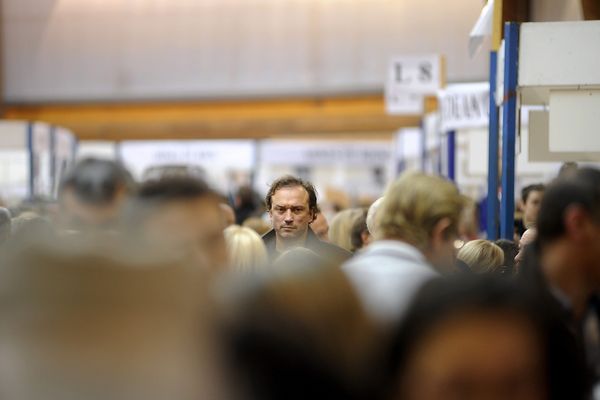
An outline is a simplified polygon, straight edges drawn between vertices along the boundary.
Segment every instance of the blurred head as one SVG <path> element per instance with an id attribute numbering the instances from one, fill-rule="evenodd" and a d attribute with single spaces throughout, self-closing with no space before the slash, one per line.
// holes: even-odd
<path id="1" fill-rule="evenodd" d="M 3 398 L 39 400 L 112 399 L 119 400 L 139 400 L 219 398 L 217 356 L 214 352 L 214 338 L 210 337 L 212 327 L 201 279 L 194 270 L 177 264 L 166 264 L 154 257 L 152 262 L 134 262 L 105 252 L 83 253 L 80 248 L 59 251 L 56 241 L 50 249 L 32 249 L 4 259 L 0 273 L 0 295 L 3 299 L 0 332 L 0 377 Z"/>
<path id="2" fill-rule="evenodd" d="M 518 246 L 518 252 L 514 259 L 515 265 L 518 269 L 523 259 L 525 248 L 536 240 L 538 230 L 535 228 L 530 228 L 525 231 L 521 237 Z"/>
<path id="3" fill-rule="evenodd" d="M 352 247 L 351 251 L 355 252 L 367 246 L 372 241 L 372 237 L 367 227 L 366 221 L 367 215 L 366 210 L 363 210 L 361 215 L 358 216 L 353 225 L 351 229 L 351 243 Z"/>
<path id="4" fill-rule="evenodd" d="M 316 191 L 311 183 L 302 180 L 291 176 L 286 176 L 276 180 L 271 186 L 266 196 L 266 202 L 267 208 L 272 224 L 277 236 L 278 241 L 287 242 L 297 242 L 305 239 L 309 225 L 315 218 L 317 211 L 317 202 Z"/>
<path id="5" fill-rule="evenodd" d="M 243 226 L 249 228 L 253 230 L 261 236 L 268 232 L 271 228 L 271 227 L 266 221 L 259 217 L 250 217 L 243 222 Z"/>
<path id="6" fill-rule="evenodd" d="M 367 229 L 373 238 L 377 238 L 377 232 L 378 228 L 377 223 L 377 213 L 384 199 L 385 198 L 381 197 L 372 203 L 368 210 L 366 220 Z"/>
<path id="7" fill-rule="evenodd" d="M 376 239 L 387 239 L 404 241 L 418 248 L 425 256 L 432 265 L 442 272 L 454 271 L 455 251 L 454 243 L 458 236 L 458 225 L 462 207 L 462 199 L 456 187 L 450 182 L 439 177 L 413 172 L 404 174 L 392 184 L 386 192 L 383 203 L 377 215 L 378 229 Z"/>
<path id="8" fill-rule="evenodd" d="M 326 260 L 311 250 L 303 247 L 295 247 L 285 251 L 281 254 L 273 261 L 273 266 L 277 269 L 288 268 L 297 268 L 301 269 L 308 268 L 312 268 L 326 264 Z"/>
<path id="9" fill-rule="evenodd" d="M 240 382 L 243 393 L 241 398 L 250 400 L 293 399 L 359 399 L 370 383 L 370 375 L 374 369 L 373 348 L 378 342 L 373 328 L 348 280 L 340 268 L 319 264 L 292 265 L 292 263 L 274 269 L 267 274 L 244 277 L 243 290 L 230 290 L 224 300 L 225 306 L 224 341 L 236 382 Z M 285 253 L 281 257 L 294 252 L 300 254 L 311 251 L 304 248 L 297 248 Z M 232 282 L 239 285 L 243 282 Z"/>
<path id="10" fill-rule="evenodd" d="M 330 228 L 327 220 L 324 214 L 319 210 L 315 217 L 314 221 L 310 225 L 310 227 L 320 240 L 327 242 L 329 242 L 329 230 Z"/>
<path id="11" fill-rule="evenodd" d="M 182 176 L 180 177 L 168 177 L 155 181 L 149 181 L 142 184 L 134 200 L 128 209 L 126 222 L 130 228 L 136 229 L 146 245 L 159 246 L 175 257 L 185 257 L 192 260 L 198 265 L 218 269 L 226 265 L 227 255 L 223 233 L 224 221 L 219 198 L 203 180 Z"/>
<path id="12" fill-rule="evenodd" d="M 91 230 L 108 228 L 113 229 L 121 212 L 123 204 L 134 188 L 134 181 L 128 171 L 121 165 L 113 161 L 93 158 L 86 158 L 76 163 L 66 174 L 61 183 L 59 194 L 60 215 L 59 220 L 62 227 L 71 230 Z"/>
<path id="13" fill-rule="evenodd" d="M 468 196 L 462 196 L 464 206 L 460 217 L 459 228 L 459 235 L 460 239 L 466 242 L 477 239 L 479 236 L 479 232 L 478 211 L 476 202 Z"/>
<path id="14" fill-rule="evenodd" d="M 561 165 L 558 176 L 560 178 L 574 176 L 578 169 L 578 166 L 576 162 L 566 162 Z"/>
<path id="15" fill-rule="evenodd" d="M 504 261 L 504 254 L 501 248 L 495 244 L 486 240 L 479 239 L 468 242 L 460 249 L 457 255 L 457 258 L 467 264 L 472 271 L 478 273 L 493 273 L 498 272 Z"/>
<path id="16" fill-rule="evenodd" d="M 7 241 L 11 234 L 11 215 L 8 209 L 0 207 L 0 246 Z"/>
<path id="17" fill-rule="evenodd" d="M 545 186 L 542 184 L 533 184 L 535 185 L 530 185 L 523 188 L 521 193 L 521 197 L 523 208 L 523 221 L 526 225 L 526 227 L 536 224 L 540 207 L 545 190 Z"/>
<path id="18" fill-rule="evenodd" d="M 224 230 L 225 241 L 227 248 L 230 267 L 236 270 L 250 270 L 266 266 L 268 262 L 268 255 L 263 240 L 256 232 L 249 228 L 236 225 L 231 225 Z"/>
<path id="19" fill-rule="evenodd" d="M 229 205 L 225 203 L 220 203 L 219 206 L 223 215 L 223 219 L 225 227 L 227 227 L 235 224 L 235 213 L 232 207 Z"/>
<path id="20" fill-rule="evenodd" d="M 238 190 L 235 197 L 235 208 L 247 208 L 254 209 L 258 208 L 259 204 L 257 204 L 257 196 L 253 189 L 249 186 L 241 186 Z"/>
<path id="21" fill-rule="evenodd" d="M 538 234 L 537 242 L 543 258 L 565 266 L 569 266 L 570 273 L 585 277 L 586 283 L 596 288 L 600 287 L 600 269 L 597 264 L 600 257 L 600 194 L 600 170 L 591 168 L 581 168 L 572 176 L 560 179 L 551 184 L 546 190 L 540 211 L 537 227 Z"/>
<path id="22" fill-rule="evenodd" d="M 487 277 L 462 275 L 460 279 L 436 280 L 426 285 L 416 298 L 398 330 L 391 353 L 395 372 L 395 399 L 411 400 L 416 399 L 483 399 L 538 400 L 547 399 L 550 391 L 549 385 L 559 383 L 546 381 L 546 347 L 543 326 L 539 313 L 525 294 L 505 281 Z"/>
<path id="23" fill-rule="evenodd" d="M 348 209 L 341 211 L 335 215 L 331 222 L 330 230 L 329 234 L 331 243 L 332 243 L 349 251 L 353 250 L 352 242 L 351 238 L 352 234 L 352 228 L 355 222 L 362 214 L 364 210 L 357 208 L 352 209 Z"/>
<path id="24" fill-rule="evenodd" d="M 493 242 L 502 249 L 504 253 L 504 261 L 503 265 L 507 268 L 509 273 L 514 272 L 515 262 L 515 258 L 519 251 L 519 245 L 513 241 L 504 239 L 499 239 Z"/>

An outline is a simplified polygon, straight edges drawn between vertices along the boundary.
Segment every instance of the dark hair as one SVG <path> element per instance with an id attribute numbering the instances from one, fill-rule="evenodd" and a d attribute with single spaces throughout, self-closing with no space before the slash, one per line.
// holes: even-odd
<path id="1" fill-rule="evenodd" d="M 76 163 L 67 173 L 62 180 L 60 187 L 61 194 L 67 189 L 72 189 L 75 196 L 81 201 L 90 204 L 99 205 L 111 203 L 119 190 L 124 189 L 128 192 L 133 191 L 135 185 L 134 180 L 131 175 L 123 165 L 113 161 L 94 158 L 86 158 Z"/>
<path id="2" fill-rule="evenodd" d="M 279 178 L 272 183 L 270 188 L 265 198 L 266 205 L 268 211 L 271 210 L 272 204 L 272 196 L 280 189 L 286 187 L 294 187 L 299 186 L 305 189 L 309 196 L 309 210 L 316 216 L 318 208 L 317 203 L 317 195 L 316 190 L 310 182 L 288 175 Z"/>
<path id="3" fill-rule="evenodd" d="M 514 259 L 519 251 L 518 244 L 513 241 L 505 239 L 500 239 L 493 242 L 497 245 L 503 250 L 504 256 L 504 266 L 509 270 L 505 272 L 512 274 L 513 268 L 514 270 L 515 263 Z"/>
<path id="4" fill-rule="evenodd" d="M 586 210 L 597 224 L 600 224 L 600 170 L 592 168 L 581 168 L 572 175 L 567 178 L 559 178 L 548 187 L 546 191 L 541 205 L 537 223 L 538 235 L 537 245 L 542 246 L 560 237 L 565 233 L 564 218 L 564 214 L 568 207 L 576 204 Z"/>
<path id="5" fill-rule="evenodd" d="M 257 201 L 256 194 L 250 186 L 244 185 L 239 188 L 237 192 L 237 197 L 239 201 L 239 207 L 244 207 L 257 208 Z"/>
<path id="6" fill-rule="evenodd" d="M 192 200 L 200 198 L 212 198 L 218 201 L 219 197 L 217 193 L 211 189 L 209 185 L 204 181 L 198 178 L 189 176 L 166 176 L 156 180 L 146 181 L 140 186 L 136 194 L 129 203 L 126 208 L 125 217 L 125 223 L 130 227 L 136 226 L 154 212 L 156 208 L 173 201 L 181 201 Z"/>
<path id="7" fill-rule="evenodd" d="M 350 234 L 352 249 L 353 253 L 363 247 L 362 233 L 366 231 L 368 232 L 367 223 L 366 225 L 367 210 L 364 210 L 362 214 L 356 219 L 352 226 Z"/>
<path id="8" fill-rule="evenodd" d="M 205 196 L 217 196 L 216 192 L 214 192 L 206 182 L 198 178 L 187 176 L 170 176 L 159 179 L 147 181 L 140 186 L 135 199 L 148 202 L 166 202 L 176 200 L 183 200 L 192 199 Z"/>
<path id="9" fill-rule="evenodd" d="M 481 312 L 486 314 L 496 312 L 509 312 L 523 317 L 532 323 L 540 341 L 540 348 L 546 360 L 547 386 L 552 399 L 570 398 L 583 400 L 585 388 L 581 385 L 584 374 L 583 366 L 567 357 L 563 357 L 565 348 L 569 348 L 570 343 L 567 338 L 556 336 L 552 328 L 557 321 L 554 315 L 547 312 L 541 301 L 530 293 L 525 286 L 512 281 L 488 275 L 461 275 L 436 279 L 426 284 L 417 295 L 394 334 L 388 360 L 389 387 L 394 389 L 399 377 L 405 374 L 414 351 L 426 335 L 448 318 L 463 312 Z"/>
<path id="10" fill-rule="evenodd" d="M 529 185 L 525 187 L 521 190 L 521 198 L 524 205 L 526 203 L 531 192 L 536 191 L 544 192 L 545 190 L 545 185 L 541 184 L 535 184 Z"/>

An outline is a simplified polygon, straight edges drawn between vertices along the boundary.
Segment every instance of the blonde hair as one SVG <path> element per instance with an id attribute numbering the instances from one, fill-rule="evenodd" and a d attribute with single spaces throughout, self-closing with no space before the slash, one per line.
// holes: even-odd
<path id="1" fill-rule="evenodd" d="M 270 230 L 271 230 L 271 225 L 259 217 L 250 217 L 243 222 L 242 226 L 249 228 L 253 230 L 262 236 Z"/>
<path id="2" fill-rule="evenodd" d="M 504 254 L 501 248 L 497 245 L 487 240 L 480 239 L 468 242 L 461 248 L 457 255 L 457 258 L 467 264 L 473 272 L 482 273 L 495 272 L 504 264 Z"/>
<path id="3" fill-rule="evenodd" d="M 400 176 L 386 191 L 383 202 L 377 213 L 376 222 L 378 227 L 375 233 L 377 239 L 400 239 L 409 243 L 423 251 L 429 246 L 430 237 L 436 224 L 443 218 L 448 218 L 451 223 L 449 229 L 456 231 L 463 204 L 462 200 L 457 188 L 450 182 L 442 178 L 417 172 L 409 172 Z"/>
<path id="4" fill-rule="evenodd" d="M 237 225 L 228 226 L 224 231 L 224 235 L 229 259 L 229 265 L 236 270 L 245 270 L 259 268 L 266 265 L 268 261 L 268 257 L 265 245 L 262 239 L 255 231 L 250 228 Z"/>
<path id="5" fill-rule="evenodd" d="M 335 215 L 330 224 L 329 235 L 330 242 L 351 252 L 353 248 L 351 240 L 351 233 L 354 222 L 364 213 L 363 209 L 357 208 L 352 209 L 347 209 L 342 211 Z"/>
<path id="6" fill-rule="evenodd" d="M 372 236 L 376 236 L 376 231 L 377 233 L 378 227 L 376 217 L 379 209 L 384 199 L 382 196 L 372 203 L 368 210 L 366 221 L 367 228 L 369 232 Z"/>

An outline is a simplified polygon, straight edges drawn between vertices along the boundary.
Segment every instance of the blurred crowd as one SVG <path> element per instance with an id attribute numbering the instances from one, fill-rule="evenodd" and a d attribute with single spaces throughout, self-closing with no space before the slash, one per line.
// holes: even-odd
<path id="1" fill-rule="evenodd" d="M 146 181 L 136 182 L 122 164 L 91 158 L 80 161 L 64 176 L 56 202 L 29 201 L 0 211 L 0 399 L 211 399 L 425 399 L 592 399 L 600 376 L 600 328 L 598 292 L 600 288 L 600 170 L 569 165 L 554 181 L 523 188 L 513 240 L 486 240 L 480 232 L 476 202 L 460 194 L 455 184 L 440 177 L 414 172 L 402 173 L 369 208 L 345 209 L 328 218 L 310 181 L 287 175 L 273 181 L 264 199 L 245 186 L 230 198 L 217 193 L 206 182 L 191 174 L 155 171 Z"/>

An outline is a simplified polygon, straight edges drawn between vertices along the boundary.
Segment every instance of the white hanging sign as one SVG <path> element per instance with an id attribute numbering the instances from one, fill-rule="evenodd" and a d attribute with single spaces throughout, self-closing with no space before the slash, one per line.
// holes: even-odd
<path id="1" fill-rule="evenodd" d="M 408 56 L 398 56 L 393 58 L 389 65 L 385 87 L 386 109 L 389 114 L 406 115 L 422 114 L 424 107 L 424 95 L 434 95 L 441 88 L 443 83 L 442 70 L 442 61 L 440 56 L 436 55 L 410 55 Z"/>
<path id="2" fill-rule="evenodd" d="M 444 90 L 438 93 L 440 107 L 441 121 L 441 130 L 446 131 L 467 128 L 474 128 L 487 126 L 489 122 L 489 84 L 485 82 L 480 83 L 450 85 Z"/>
<path id="3" fill-rule="evenodd" d="M 406 92 L 394 87 L 387 87 L 385 94 L 386 112 L 391 115 L 418 115 L 424 113 L 424 99 L 423 95 Z"/>

